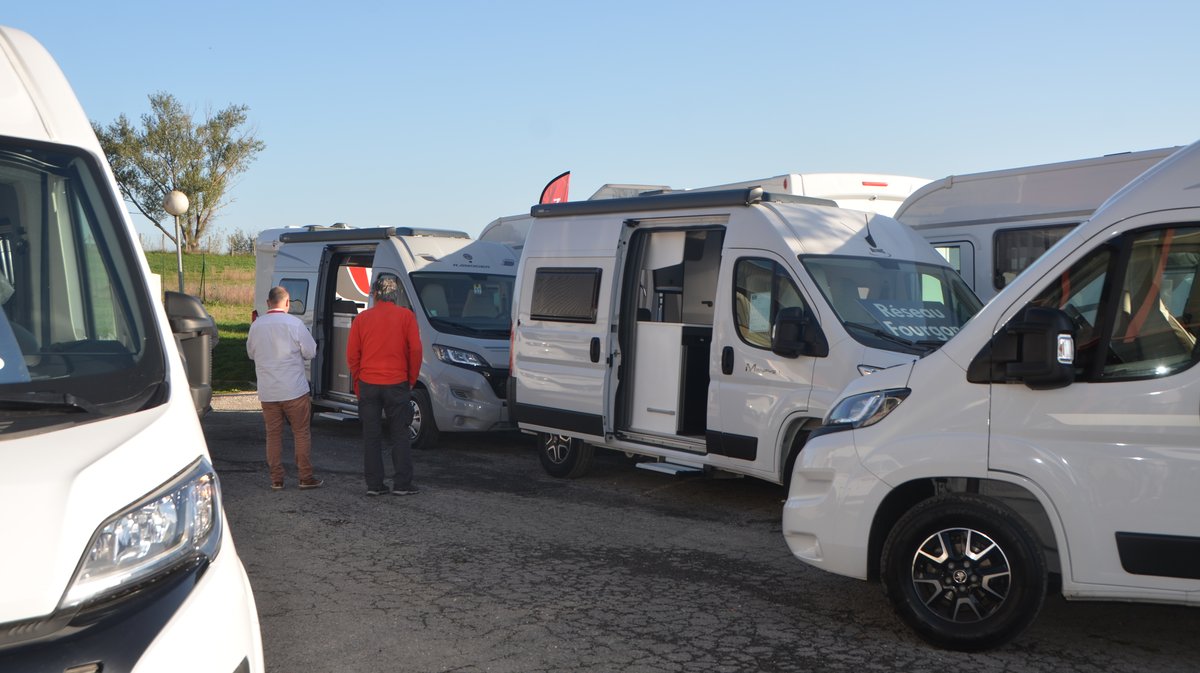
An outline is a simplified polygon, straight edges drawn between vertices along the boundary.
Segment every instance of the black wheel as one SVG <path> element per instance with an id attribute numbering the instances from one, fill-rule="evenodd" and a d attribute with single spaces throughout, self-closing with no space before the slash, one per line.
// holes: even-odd
<path id="1" fill-rule="evenodd" d="M 572 438 L 564 435 L 553 435 L 545 433 L 539 433 L 539 457 L 542 465 L 546 472 L 553 476 L 563 478 L 576 478 L 582 476 L 589 468 L 593 458 L 593 447 L 576 438 Z"/>
<path id="2" fill-rule="evenodd" d="M 423 449 L 432 448 L 438 440 L 439 431 L 432 413 L 428 392 L 423 387 L 411 391 L 410 402 L 412 410 L 412 420 L 409 427 L 411 446 L 415 449 Z"/>
<path id="3" fill-rule="evenodd" d="M 928 642 L 947 649 L 976 651 L 999 646 L 1015 638 L 1033 622 L 1044 600 L 1048 580 L 1046 562 L 1036 534 L 1012 509 L 997 501 L 974 495 L 954 494 L 928 499 L 907 512 L 893 528 L 884 545 L 881 560 L 881 576 L 885 592 L 898 614 Z"/>

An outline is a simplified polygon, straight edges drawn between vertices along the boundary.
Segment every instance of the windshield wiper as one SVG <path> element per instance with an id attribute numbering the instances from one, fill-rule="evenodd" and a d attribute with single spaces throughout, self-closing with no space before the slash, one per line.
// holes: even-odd
<path id="1" fill-rule="evenodd" d="M 849 328 L 854 328 L 880 338 L 917 351 L 920 354 L 925 354 L 936 350 L 936 346 L 931 348 L 928 342 L 913 342 L 873 326 L 861 323 L 853 322 L 845 322 L 844 325 Z"/>
<path id="2" fill-rule="evenodd" d="M 80 413 L 96 414 L 100 411 L 95 404 L 85 399 L 69 393 L 35 392 L 0 394 L 0 409 L 11 410 L 50 411 L 62 411 Z"/>

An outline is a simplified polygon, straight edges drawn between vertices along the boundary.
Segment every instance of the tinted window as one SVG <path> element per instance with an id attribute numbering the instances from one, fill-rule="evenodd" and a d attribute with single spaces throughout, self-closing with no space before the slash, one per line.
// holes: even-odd
<path id="1" fill-rule="evenodd" d="M 734 309 L 736 326 L 740 338 L 748 344 L 760 348 L 769 349 L 771 345 L 771 336 L 779 310 L 785 308 L 806 307 L 797 288 L 784 267 L 771 260 L 755 258 L 739 259 L 735 266 Z"/>
<path id="2" fill-rule="evenodd" d="M 994 257 L 994 287 L 1001 290 L 1026 268 L 1074 228 L 1074 225 L 1031 229 L 1016 229 L 1002 230 L 995 233 L 993 241 Z"/>
<path id="3" fill-rule="evenodd" d="M 150 305 L 151 299 L 140 276 L 139 261 L 99 166 L 88 155 L 48 145 L 7 143 L 0 139 L 0 419 L 17 419 L 10 423 L 0 422 L 0 434 L 95 419 L 134 411 L 163 400 L 164 359 Z"/>
<path id="4" fill-rule="evenodd" d="M 1075 323 L 1077 374 L 1081 380 L 1106 381 L 1150 378 L 1169 375 L 1191 366 L 1197 359 L 1196 339 L 1200 333 L 1200 291 L 1195 282 L 1200 265 L 1200 227 L 1175 227 L 1135 232 L 1079 261 L 1040 294 L 1035 303 L 1063 309 Z"/>
<path id="5" fill-rule="evenodd" d="M 531 311 L 531 319 L 539 320 L 569 322 L 596 322 L 601 269 L 595 268 L 572 269 L 568 268 L 543 268 L 536 271 L 534 283 Z"/>

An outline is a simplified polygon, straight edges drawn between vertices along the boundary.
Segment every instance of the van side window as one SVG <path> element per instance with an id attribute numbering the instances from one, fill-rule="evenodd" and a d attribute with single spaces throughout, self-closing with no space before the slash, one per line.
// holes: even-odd
<path id="1" fill-rule="evenodd" d="M 287 290 L 289 297 L 292 301 L 288 313 L 301 314 L 306 311 L 309 304 L 308 299 L 308 291 L 309 283 L 307 279 L 294 279 L 284 278 L 280 280 L 279 285 Z"/>
<path id="2" fill-rule="evenodd" d="M 592 323 L 596 323 L 601 272 L 600 268 L 541 268 L 535 272 L 530 318 L 534 320 Z"/>
<path id="3" fill-rule="evenodd" d="M 1033 302 L 1038 305 L 1060 308 L 1071 317 L 1076 327 L 1076 371 L 1081 380 L 1114 381 L 1167 376 L 1192 366 L 1200 353 L 1195 345 L 1200 332 L 1200 289 L 1194 281 L 1200 266 L 1200 227 L 1146 230 L 1129 234 L 1112 247 L 1103 247 L 1074 265 Z M 1096 362 L 1098 352 L 1103 354 L 1103 362 Z"/>
<path id="4" fill-rule="evenodd" d="M 997 231 L 993 237 L 994 263 L 993 267 L 994 277 L 994 287 L 998 290 L 1002 289 L 1026 268 L 1074 228 L 1076 225 L 1059 226 L 1025 229 L 1010 229 Z"/>
<path id="5" fill-rule="evenodd" d="M 734 273 L 734 316 L 738 334 L 745 343 L 758 348 L 769 349 L 771 345 L 771 337 L 776 317 L 780 309 L 796 307 L 804 308 L 805 304 L 797 287 L 788 274 L 785 268 L 773 260 L 757 258 L 743 258 L 736 261 Z"/>

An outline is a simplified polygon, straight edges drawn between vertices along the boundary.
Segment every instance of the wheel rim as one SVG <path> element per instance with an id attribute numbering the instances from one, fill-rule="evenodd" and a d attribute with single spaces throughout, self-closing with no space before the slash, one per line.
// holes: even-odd
<path id="1" fill-rule="evenodd" d="M 412 411 L 412 419 L 409 426 L 410 442 L 415 441 L 420 434 L 422 419 L 421 408 L 415 399 L 410 399 L 410 404 Z"/>
<path id="2" fill-rule="evenodd" d="M 912 562 L 912 585 L 917 597 L 929 611 L 938 617 L 951 622 L 962 623 L 978 622 L 987 619 L 1003 606 L 1012 586 L 1011 569 L 1003 549 L 989 537 L 979 531 L 967 528 L 952 528 L 940 531 L 928 537 L 917 549 Z"/>
<path id="3" fill-rule="evenodd" d="M 568 458 L 571 446 L 571 438 L 564 435 L 547 435 L 544 444 L 544 450 L 545 454 L 550 461 L 555 464 L 562 464 Z"/>

